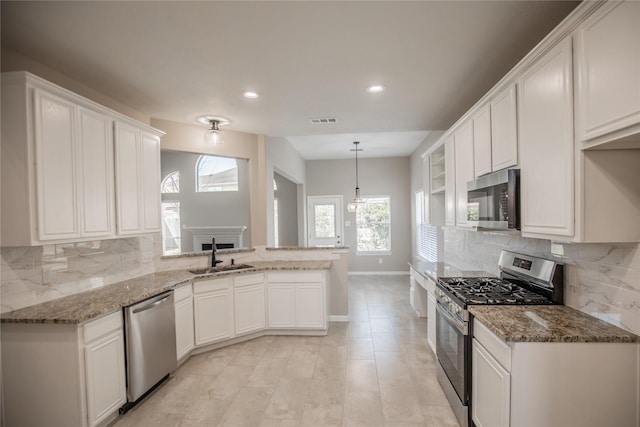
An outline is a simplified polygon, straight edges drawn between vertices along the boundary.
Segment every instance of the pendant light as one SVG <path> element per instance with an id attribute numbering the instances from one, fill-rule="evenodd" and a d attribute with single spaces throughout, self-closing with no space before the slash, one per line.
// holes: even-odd
<path id="1" fill-rule="evenodd" d="M 210 120 L 210 127 L 205 134 L 205 142 L 209 144 L 215 145 L 219 143 L 223 143 L 224 139 L 222 133 L 219 129 L 218 124 L 219 126 L 219 121 L 215 120 Z"/>
<path id="2" fill-rule="evenodd" d="M 355 172 L 356 182 L 355 193 L 355 197 L 352 202 L 347 205 L 347 209 L 349 213 L 355 213 L 359 205 L 363 204 L 364 202 L 360 196 L 360 191 L 358 179 L 358 151 L 363 151 L 357 147 L 361 143 L 358 141 L 353 142 L 355 148 L 350 150 L 355 152 Z"/>

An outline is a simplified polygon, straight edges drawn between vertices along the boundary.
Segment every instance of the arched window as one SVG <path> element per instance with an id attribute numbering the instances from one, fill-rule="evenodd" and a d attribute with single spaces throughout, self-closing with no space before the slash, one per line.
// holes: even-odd
<path id="1" fill-rule="evenodd" d="M 179 171 L 175 171 L 168 174 L 163 180 L 161 184 L 161 193 L 165 194 L 168 193 L 180 193 L 180 188 L 179 183 L 180 175 Z"/>
<path id="2" fill-rule="evenodd" d="M 238 168 L 236 160 L 232 158 L 205 155 L 201 155 L 196 164 L 196 192 L 238 191 Z"/>

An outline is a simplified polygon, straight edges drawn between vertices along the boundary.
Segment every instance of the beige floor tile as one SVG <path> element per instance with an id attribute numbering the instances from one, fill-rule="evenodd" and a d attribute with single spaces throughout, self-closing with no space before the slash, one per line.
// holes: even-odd
<path id="1" fill-rule="evenodd" d="M 270 418 L 266 417 L 266 418 L 261 419 L 260 423 L 257 427 L 299 427 L 299 420 L 278 419 Z"/>
<path id="2" fill-rule="evenodd" d="M 318 359 L 319 351 L 297 350 L 291 353 L 283 373 L 283 377 L 288 378 L 304 378 L 311 379 L 314 373 L 317 360 Z"/>
<path id="3" fill-rule="evenodd" d="M 373 360 L 374 358 L 373 343 L 372 338 L 352 338 L 348 340 L 348 351 L 347 355 L 348 359 L 362 359 Z"/>
<path id="4" fill-rule="evenodd" d="M 371 337 L 371 329 L 370 324 L 368 320 L 364 321 L 351 320 L 349 323 L 348 334 L 349 338 L 356 338 L 360 337 L 369 338 Z"/>
<path id="5" fill-rule="evenodd" d="M 266 408 L 265 413 L 268 418 L 297 420 L 301 419 L 305 405 L 307 401 L 311 379 L 290 378 L 282 378 L 276 387 Z"/>
<path id="6" fill-rule="evenodd" d="M 346 391 L 345 395 L 343 417 L 343 425 L 353 427 L 368 426 L 366 427 L 384 426 L 384 417 L 381 406 L 380 396 L 379 392 L 365 391 Z"/>
<path id="7" fill-rule="evenodd" d="M 380 383 L 380 393 L 385 422 L 388 425 L 395 422 L 412 423 L 424 423 L 425 420 L 421 411 L 421 406 L 417 394 L 417 390 L 410 384 L 386 383 Z"/>
<path id="8" fill-rule="evenodd" d="M 287 364 L 287 359 L 277 358 L 269 359 L 271 358 L 263 358 L 257 365 L 248 379 L 247 385 L 251 387 L 275 387 L 282 375 Z"/>
<path id="9" fill-rule="evenodd" d="M 302 417 L 300 421 L 300 427 L 337 427 L 342 426 L 343 412 L 343 408 L 342 404 L 334 404 L 326 405 L 309 403 L 305 405 Z"/>
<path id="10" fill-rule="evenodd" d="M 318 354 L 318 358 L 317 360 L 316 367 L 346 368 L 347 354 L 347 345 L 335 347 L 331 346 L 323 346 Z"/>
<path id="11" fill-rule="evenodd" d="M 346 372 L 346 387 L 347 391 L 378 391 L 379 387 L 376 369 L 376 364 L 374 360 L 354 360 L 348 360 Z"/>
<path id="12" fill-rule="evenodd" d="M 379 352 L 375 351 L 375 357 L 378 377 L 380 382 L 395 383 L 399 383 L 412 384 L 412 379 L 411 374 L 404 360 L 403 354 L 399 352 Z"/>
<path id="13" fill-rule="evenodd" d="M 204 395 L 197 400 L 185 414 L 180 423 L 180 427 L 205 427 L 218 425 L 232 401 L 232 398 L 225 400 L 221 400 L 212 398 L 208 395 Z"/>
<path id="14" fill-rule="evenodd" d="M 264 416 L 264 410 L 268 404 L 273 392 L 273 388 L 256 387 L 245 387 L 239 391 L 235 398 L 231 403 L 217 426 L 226 427 L 256 427 Z"/>
<path id="15" fill-rule="evenodd" d="M 234 398 L 239 391 L 244 387 L 253 371 L 253 367 L 229 365 L 223 371 L 211 384 L 204 392 L 212 399 L 225 400 Z"/>

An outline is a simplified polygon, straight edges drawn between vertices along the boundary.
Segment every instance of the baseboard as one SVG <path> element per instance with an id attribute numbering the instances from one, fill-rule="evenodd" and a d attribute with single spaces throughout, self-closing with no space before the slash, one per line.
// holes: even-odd
<path id="1" fill-rule="evenodd" d="M 410 275 L 410 271 L 368 271 L 370 272 L 362 271 L 351 271 L 347 273 L 349 274 L 347 275 L 385 275 L 389 276 L 394 275 Z"/>
<path id="2" fill-rule="evenodd" d="M 349 322 L 349 315 L 330 315 L 329 317 L 329 321 L 332 322 Z"/>

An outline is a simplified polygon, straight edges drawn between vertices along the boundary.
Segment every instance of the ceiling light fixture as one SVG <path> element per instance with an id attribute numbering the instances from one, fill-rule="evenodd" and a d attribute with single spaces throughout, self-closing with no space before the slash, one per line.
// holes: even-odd
<path id="1" fill-rule="evenodd" d="M 380 84 L 375 84 L 377 85 L 372 85 L 367 88 L 367 91 L 370 93 L 377 93 L 381 92 L 385 90 L 385 86 Z"/>
<path id="2" fill-rule="evenodd" d="M 255 92 L 251 91 L 245 91 L 243 94 L 244 97 L 250 99 L 254 99 L 259 97 L 259 94 Z"/>
<path id="3" fill-rule="evenodd" d="M 360 196 L 360 191 L 358 179 L 358 151 L 364 151 L 358 148 L 359 143 L 361 142 L 355 141 L 353 143 L 355 147 L 354 149 L 351 149 L 351 151 L 355 151 L 355 174 L 356 178 L 355 197 L 353 201 L 347 205 L 347 209 L 349 213 L 356 213 L 358 206 L 364 203 L 363 199 Z"/>
<path id="4" fill-rule="evenodd" d="M 230 120 L 217 116 L 207 115 L 198 117 L 197 120 L 199 123 L 207 125 L 209 127 L 204 136 L 204 141 L 208 144 L 215 145 L 220 143 L 224 143 L 224 137 L 222 132 L 218 127 L 229 124 Z"/>

